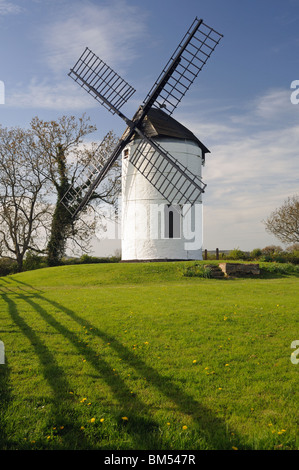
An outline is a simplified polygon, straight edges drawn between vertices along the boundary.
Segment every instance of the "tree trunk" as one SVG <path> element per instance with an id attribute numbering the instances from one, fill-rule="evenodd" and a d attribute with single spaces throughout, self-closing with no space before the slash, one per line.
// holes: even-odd
<path id="1" fill-rule="evenodd" d="M 71 215 L 65 206 L 61 203 L 61 199 L 69 188 L 69 184 L 67 176 L 64 151 L 61 145 L 58 148 L 57 161 L 60 181 L 57 185 L 57 191 L 58 195 L 55 210 L 53 215 L 50 238 L 47 246 L 48 258 L 48 266 L 56 266 L 61 263 L 61 259 L 65 252 L 65 246 L 68 232 L 72 224 L 72 219 Z"/>
<path id="2" fill-rule="evenodd" d="M 16 257 L 17 264 L 18 268 L 17 267 L 17 272 L 22 272 L 23 270 L 23 256 L 20 254 L 19 253 Z"/>

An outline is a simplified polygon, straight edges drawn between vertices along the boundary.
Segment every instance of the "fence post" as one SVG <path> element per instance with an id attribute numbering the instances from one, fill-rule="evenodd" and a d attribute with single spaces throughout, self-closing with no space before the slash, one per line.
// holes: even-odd
<path id="1" fill-rule="evenodd" d="M 220 249 L 216 248 L 216 260 L 219 260 L 219 250 Z"/>
<path id="2" fill-rule="evenodd" d="M 207 249 L 205 249 L 204 252 L 204 260 L 207 260 Z"/>

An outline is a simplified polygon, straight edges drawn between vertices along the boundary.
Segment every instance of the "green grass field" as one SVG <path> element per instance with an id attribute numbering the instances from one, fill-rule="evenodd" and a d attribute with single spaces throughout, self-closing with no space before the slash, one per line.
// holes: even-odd
<path id="1" fill-rule="evenodd" d="M 291 363 L 291 343 L 299 338 L 298 320 L 299 306 L 299 278 L 294 275 L 270 275 L 257 279 L 232 279 L 216 280 L 182 276 L 182 269 L 188 263 L 164 263 L 130 264 L 121 263 L 67 266 L 37 270 L 0 278 L 0 339 L 5 343 L 6 363 L 0 366 L 0 449 L 124 449 L 128 450 L 263 449 L 299 449 L 299 418 L 298 381 L 299 365 Z"/>

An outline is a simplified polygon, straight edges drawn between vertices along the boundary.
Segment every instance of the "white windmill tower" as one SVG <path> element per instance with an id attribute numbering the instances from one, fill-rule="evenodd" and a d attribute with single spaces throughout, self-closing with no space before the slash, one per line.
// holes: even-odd
<path id="1" fill-rule="evenodd" d="M 75 219 L 88 203 L 98 185 L 105 180 L 110 169 L 121 155 L 122 162 L 122 260 L 126 261 L 202 259 L 201 244 L 202 223 L 201 212 L 202 194 L 206 186 L 201 180 L 201 168 L 209 151 L 192 132 L 170 116 L 173 112 L 203 67 L 221 39 L 222 35 L 196 18 L 143 102 L 131 120 L 119 110 L 136 91 L 87 47 L 71 71 L 69 75 L 111 112 L 121 117 L 127 123 L 127 129 L 112 152 L 107 152 L 106 136 L 97 151 L 104 157 L 101 164 L 94 166 L 89 165 L 83 170 L 82 183 L 73 184 L 66 193 L 62 201 Z"/>
<path id="2" fill-rule="evenodd" d="M 173 182 L 177 174 L 176 169 L 166 161 L 146 143 L 141 144 L 140 139 L 135 137 L 127 145 L 122 154 L 122 260 L 177 260 L 202 259 L 202 203 L 200 190 L 193 208 L 190 204 L 181 204 L 185 199 L 188 183 L 181 181 L 182 191 L 177 183 L 174 191 L 173 184 L 169 189 L 172 194 L 172 205 L 165 197 L 169 181 Z M 185 171 L 196 175 L 198 183 L 201 179 L 201 169 L 205 159 L 205 155 L 209 151 L 195 136 L 192 132 L 159 109 L 151 108 L 144 120 L 143 131 L 149 136 L 176 160 Z M 138 158 L 138 145 L 145 157 L 142 163 L 142 172 L 134 166 L 135 158 Z M 154 185 L 145 178 L 146 166 L 149 161 L 156 166 L 151 169 Z M 163 185 L 163 194 L 157 189 Z M 202 191 L 205 185 L 201 184 Z"/>

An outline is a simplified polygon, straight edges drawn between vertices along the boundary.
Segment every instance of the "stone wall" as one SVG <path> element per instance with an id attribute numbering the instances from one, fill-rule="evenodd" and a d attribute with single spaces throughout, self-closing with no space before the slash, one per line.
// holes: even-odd
<path id="1" fill-rule="evenodd" d="M 222 271 L 228 276 L 238 276 L 255 275 L 259 275 L 260 271 L 259 264 L 250 264 L 230 263 L 220 263 L 219 266 Z"/>

